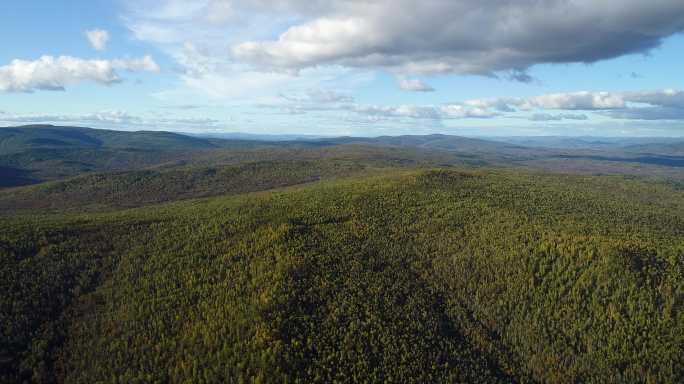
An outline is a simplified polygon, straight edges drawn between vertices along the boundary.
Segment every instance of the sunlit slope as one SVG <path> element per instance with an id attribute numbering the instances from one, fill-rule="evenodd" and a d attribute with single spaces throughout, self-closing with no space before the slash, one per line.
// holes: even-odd
<path id="1" fill-rule="evenodd" d="M 1 297 L 3 339 L 0 362 L 5 377 L 55 378 L 59 382 L 328 382 L 337 381 L 404 382 L 676 382 L 684 379 L 684 310 L 684 194 L 668 187 L 615 178 L 544 176 L 510 172 L 398 171 L 387 176 L 333 181 L 275 191 L 156 206 L 117 213 L 4 219 L 0 233 L 1 270 L 0 290 L 14 294 Z"/>

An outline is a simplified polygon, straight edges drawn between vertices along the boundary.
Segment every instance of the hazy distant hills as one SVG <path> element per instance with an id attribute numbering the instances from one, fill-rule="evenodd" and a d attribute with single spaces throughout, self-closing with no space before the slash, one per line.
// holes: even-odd
<path id="1" fill-rule="evenodd" d="M 215 163 L 233 163 L 236 157 L 256 157 L 245 153 L 251 151 L 263 151 L 278 152 L 277 160 L 290 160 L 288 150 L 314 151 L 322 148 L 356 146 L 404 148 L 420 151 L 457 153 L 462 156 L 462 160 L 472 164 L 485 164 L 497 159 L 486 158 L 488 154 L 499 156 L 514 152 L 519 156 L 530 150 L 508 144 L 444 135 L 361 138 L 346 137 L 338 138 L 317 138 L 309 137 L 299 140 L 286 140 L 288 136 L 268 136 L 246 135 L 241 138 L 224 139 L 213 137 L 202 137 L 166 132 L 129 132 L 43 125 L 0 128 L 0 187 L 31 184 L 43 181 L 61 179 L 92 172 L 107 172 L 131 170 L 154 166 L 200 162 L 205 165 Z M 394 154 L 378 155 L 375 149 L 376 157 L 391 158 Z M 259 153 L 259 160 L 264 159 L 264 153 Z M 354 153 L 357 149 L 350 149 L 348 153 Z M 445 163 L 452 163 L 456 159 L 450 159 Z"/>
<path id="2" fill-rule="evenodd" d="M 407 147 L 451 151 L 473 151 L 486 152 L 523 150 L 522 146 L 486 140 L 444 135 L 423 135 L 387 136 L 371 138 L 351 137 L 324 138 L 309 136 L 277 135 L 228 134 L 224 136 L 197 136 L 165 132 L 147 131 L 131 132 L 104 130 L 76 127 L 64 127 L 45 125 L 0 128 L 0 155 L 13 154 L 36 149 L 134 149 L 174 151 L 203 150 L 242 146 L 252 147 L 269 145 L 314 147 L 352 144 L 363 145 Z"/>
<path id="3" fill-rule="evenodd" d="M 684 138 L 674 138 L 652 137 L 641 138 L 629 137 L 624 138 L 618 137 L 579 137 L 541 136 L 539 137 L 496 137 L 491 139 L 495 141 L 508 143 L 521 146 L 556 149 L 575 150 L 615 150 L 620 149 L 626 151 L 644 153 L 642 152 L 677 154 L 684 153 Z"/>
<path id="4" fill-rule="evenodd" d="M 388 146 L 460 152 L 511 154 L 548 153 L 550 149 L 557 150 L 623 150 L 627 152 L 644 153 L 680 154 L 684 152 L 684 138 L 628 138 L 590 137 L 509 137 L 473 138 L 440 134 L 367 137 L 328 137 L 297 135 L 268 135 L 233 133 L 210 135 L 195 135 L 156 131 L 140 131 L 134 132 L 105 130 L 77 127 L 66 127 L 47 125 L 31 125 L 28 126 L 0 128 L 0 155 L 14 154 L 32 150 L 59 149 L 135 149 L 154 151 L 184 151 L 207 150 L 225 148 L 249 148 L 271 146 L 280 146 L 315 147 L 352 144 L 357 145 Z"/>
<path id="5" fill-rule="evenodd" d="M 61 179 L 91 172 L 104 172 L 128 170 L 186 160 L 194 154 L 224 148 L 237 148 L 243 150 L 264 146 L 263 142 L 192 137 L 187 135 L 167 132 L 154 132 L 148 131 L 130 132 L 44 125 L 0 128 L 0 187 L 31 184 L 47 180 Z"/>
<path id="6" fill-rule="evenodd" d="M 101 149 L 105 148 L 157 150 L 186 150 L 209 149 L 218 147 L 211 140 L 192 137 L 185 135 L 166 132 L 127 132 L 74 127 L 61 127 L 46 125 L 37 125 L 0 129 L 0 155 L 10 154 L 37 149 Z"/>
<path id="7" fill-rule="evenodd" d="M 329 138 L 333 136 L 307 135 L 285 134 L 257 134 L 237 132 L 227 132 L 225 133 L 201 133 L 197 134 L 191 133 L 187 133 L 189 136 L 212 139 L 236 140 L 257 141 L 264 141 L 268 142 L 279 141 L 308 141 Z"/>
<path id="8" fill-rule="evenodd" d="M 226 134 L 225 138 L 150 131 L 130 132 L 44 125 L 0 128 L 0 187 L 18 186 L 94 173 L 129 171 L 162 166 L 166 168 L 196 164 L 210 167 L 219 164 L 235 164 L 247 161 L 289 161 L 299 159 L 317 159 L 325 148 L 338 148 L 334 155 L 350 161 L 368 161 L 372 159 L 398 163 L 405 162 L 407 155 L 414 163 L 416 158 L 429 159 L 421 163 L 427 166 L 445 166 L 454 165 L 519 167 L 552 171 L 595 174 L 629 174 L 684 179 L 684 140 L 663 138 L 528 137 L 516 137 L 487 139 L 442 135 L 408 135 L 402 136 L 322 138 L 318 137 L 281 135 Z M 411 151 L 411 155 L 403 154 L 399 157 L 389 149 L 401 149 Z M 359 160 L 358 150 L 369 155 Z"/>
<path id="9" fill-rule="evenodd" d="M 371 138 L 345 137 L 332 139 L 325 139 L 321 141 L 333 144 L 348 144 L 390 146 L 418 148 L 424 149 L 468 153 L 497 154 L 521 154 L 524 152 L 529 153 L 533 149 L 517 145 L 487 140 L 437 134 L 433 135 L 422 135 L 386 136 Z"/>
<path id="10" fill-rule="evenodd" d="M 667 143 L 647 143 L 627 146 L 625 149 L 626 151 L 638 153 L 647 153 L 666 154 L 671 155 L 684 156 L 684 140 L 680 141 Z"/>

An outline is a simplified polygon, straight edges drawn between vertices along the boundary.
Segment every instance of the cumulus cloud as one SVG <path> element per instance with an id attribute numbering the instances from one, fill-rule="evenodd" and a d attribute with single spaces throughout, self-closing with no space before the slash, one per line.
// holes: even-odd
<path id="1" fill-rule="evenodd" d="M 645 104 L 654 106 L 684 108 L 684 92 L 680 91 L 667 89 L 658 91 L 624 92 L 589 92 L 585 91 L 577 92 L 548 94 L 526 98 L 497 98 L 468 100 L 463 104 L 476 107 L 496 109 L 500 111 L 511 112 L 518 110 L 528 111 L 537 109 L 548 110 L 580 110 L 589 111 L 612 110 L 620 110 L 628 108 L 632 104 Z"/>
<path id="2" fill-rule="evenodd" d="M 501 73 L 514 81 L 533 82 L 526 70 L 537 63 L 589 63 L 635 53 L 645 53 L 660 45 L 663 39 L 684 30 L 684 3 L 679 0 L 604 0 L 598 3 L 593 0 L 484 0 L 423 0 L 280 0 L 276 1 L 254 0 L 124 0 L 127 5 L 126 24 L 138 39 L 168 47 L 188 42 L 215 47 L 210 56 L 218 57 L 230 49 L 233 62 L 249 64 L 260 70 L 276 70 L 289 73 L 316 66 L 336 65 L 368 69 L 387 69 L 403 75 L 445 73 L 491 75 Z"/>
<path id="3" fill-rule="evenodd" d="M 88 60 L 67 56 L 54 57 L 50 56 L 44 56 L 35 61 L 13 60 L 10 64 L 0 67 L 0 91 L 7 92 L 32 92 L 38 90 L 64 90 L 67 86 L 89 81 L 105 85 L 109 85 L 123 81 L 117 71 L 122 70 L 132 72 L 159 72 L 160 68 L 154 60 L 149 56 L 137 59 L 95 60 Z"/>
<path id="4" fill-rule="evenodd" d="M 624 108 L 626 102 L 623 95 L 607 92 L 575 92 L 573 93 L 565 93 L 549 94 L 531 98 L 523 101 L 519 106 L 523 109 L 531 109 L 535 108 L 546 109 L 575 110 L 596 110 L 607 109 Z"/>
<path id="5" fill-rule="evenodd" d="M 499 115 L 499 114 L 490 110 L 484 108 L 474 107 L 466 105 L 456 104 L 452 104 L 450 105 L 443 106 L 439 109 L 442 114 L 443 118 L 451 119 L 474 118 L 491 118 Z"/>
<path id="6" fill-rule="evenodd" d="M 427 84 L 418 79 L 412 79 L 401 76 L 397 79 L 400 89 L 407 91 L 416 92 L 432 92 L 436 90 Z"/>
<path id="7" fill-rule="evenodd" d="M 402 73 L 449 73 L 491 75 L 501 71 L 511 71 L 518 80 L 529 81 L 525 69 L 540 63 L 589 63 L 633 53 L 644 53 L 659 45 L 664 38 L 684 30 L 684 2 L 677 0 L 655 0 L 649 3 L 638 0 L 606 0 L 598 3 L 593 0 L 528 0 L 512 1 L 428 0 L 424 1 L 402 0 L 353 1 L 345 0 L 313 1 L 285 0 L 275 3 L 260 0 L 226 0 L 218 1 L 234 12 L 269 13 L 284 12 L 300 22 L 288 28 L 275 39 L 255 39 L 234 44 L 232 51 L 235 58 L 264 68 L 290 70 L 329 64 L 369 68 L 385 68 Z"/>
<path id="8" fill-rule="evenodd" d="M 199 96 L 247 103 L 278 113 L 298 114 L 315 113 L 317 118 L 331 118 L 325 122 L 356 121 L 372 122 L 387 121 L 394 125 L 440 124 L 442 120 L 499 117 L 542 121 L 577 120 L 580 116 L 625 118 L 675 116 L 664 108 L 678 108 L 682 104 L 678 91 L 628 92 L 566 92 L 527 97 L 504 97 L 458 101 L 443 105 L 359 105 L 350 95 L 358 88 L 370 83 L 384 69 L 395 77 L 400 88 L 420 90 L 428 74 L 475 74 L 522 82 L 535 82 L 528 69 L 539 63 L 589 63 L 630 54 L 648 53 L 666 38 L 684 30 L 684 3 L 679 0 L 655 0 L 649 3 L 638 0 L 482 0 L 364 0 L 121 0 L 125 7 L 122 19 L 135 38 L 154 45 L 175 60 L 180 79 L 177 86 L 154 94 L 164 102 L 182 104 Z M 313 94 L 320 89 L 334 89 Z M 632 69 L 623 71 L 626 78 Z"/>
<path id="9" fill-rule="evenodd" d="M 85 32 L 87 38 L 92 48 L 98 51 L 104 51 L 106 48 L 110 38 L 108 31 L 100 29 L 95 29 L 93 30 L 89 30 Z"/>
<path id="10" fill-rule="evenodd" d="M 505 117 L 522 118 L 516 113 L 535 111 L 539 111 L 524 118 L 531 121 L 542 122 L 570 120 L 580 121 L 589 120 L 589 116 L 578 111 L 593 112 L 618 119 L 667 120 L 680 120 L 684 109 L 683 92 L 675 90 L 628 92 L 581 92 L 548 94 L 525 98 L 501 98 L 475 99 L 435 106 L 406 105 L 394 106 L 384 106 L 355 104 L 353 98 L 348 98 L 331 91 L 316 91 L 302 96 L 292 95 L 280 95 L 285 104 L 271 105 L 260 105 L 265 108 L 278 108 L 286 110 L 290 114 L 302 114 L 314 111 L 347 111 L 366 117 L 367 121 L 394 118 L 429 119 L 436 120 L 463 119 L 486 119 L 500 116 Z M 551 113 L 545 111 L 567 111 L 569 112 Z"/>
<path id="11" fill-rule="evenodd" d="M 523 99 L 515 98 L 491 98 L 489 99 L 473 99 L 463 102 L 464 105 L 477 108 L 484 109 L 493 109 L 500 112 L 516 112 L 515 106 L 520 105 Z"/>
<path id="12" fill-rule="evenodd" d="M 627 102 L 623 94 L 606 92 L 592 92 L 580 91 L 582 92 L 558 93 L 548 94 L 526 98 L 516 98 L 512 97 L 504 98 L 476 99 L 466 101 L 464 104 L 471 106 L 483 108 L 493 108 L 505 112 L 512 112 L 518 110 L 548 109 L 553 110 L 600 110 L 607 109 L 624 108 Z"/>
<path id="13" fill-rule="evenodd" d="M 495 110 L 506 112 L 542 110 L 589 111 L 596 111 L 602 115 L 616 119 L 643 120 L 684 120 L 684 92 L 671 89 L 655 91 L 621 92 L 581 92 L 548 94 L 527 98 L 500 98 L 468 100 L 462 104 L 489 110 Z M 588 116 L 584 114 L 561 113 L 559 114 L 537 113 L 528 118 L 533 121 L 587 120 Z"/>

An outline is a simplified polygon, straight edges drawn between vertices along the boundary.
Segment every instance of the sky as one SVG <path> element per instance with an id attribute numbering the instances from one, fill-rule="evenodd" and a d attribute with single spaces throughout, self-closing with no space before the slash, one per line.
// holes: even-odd
<path id="1" fill-rule="evenodd" d="M 367 136 L 439 133 L 469 136 L 684 136 L 684 0 L 374 0 L 2 0 L 0 8 L 0 127 L 44 123 L 127 130 L 161 130 L 194 133 L 292 134 L 326 136 Z"/>

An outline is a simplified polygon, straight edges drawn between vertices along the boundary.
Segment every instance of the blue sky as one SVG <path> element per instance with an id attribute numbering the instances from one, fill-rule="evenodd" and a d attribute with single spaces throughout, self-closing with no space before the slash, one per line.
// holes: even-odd
<path id="1" fill-rule="evenodd" d="M 0 126 L 47 123 L 130 130 L 138 129 L 201 132 L 287 133 L 321 135 L 386 135 L 439 133 L 474 136 L 525 135 L 684 136 L 684 77 L 681 70 L 684 59 L 684 4 L 679 0 L 607 0 L 600 2 L 585 0 L 502 1 L 382 0 L 359 2 L 347 0 L 196 0 L 78 0 L 30 1 L 4 0 L 0 6 L 0 30 L 3 48 L 0 52 Z"/>

